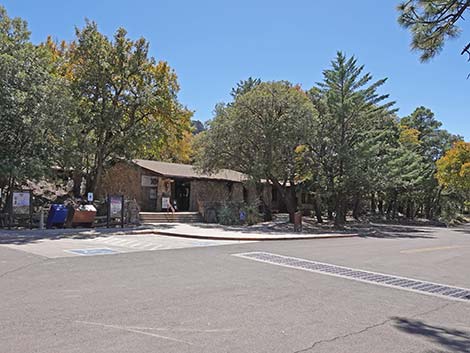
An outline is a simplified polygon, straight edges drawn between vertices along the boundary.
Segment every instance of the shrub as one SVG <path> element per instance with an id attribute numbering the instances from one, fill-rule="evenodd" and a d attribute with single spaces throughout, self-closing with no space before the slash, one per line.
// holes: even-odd
<path id="1" fill-rule="evenodd" d="M 253 225 L 261 222 L 262 218 L 259 212 L 259 208 L 257 203 L 252 203 L 248 204 L 237 202 L 226 202 L 218 209 L 217 213 L 218 223 L 225 225 L 235 225 L 244 224 Z M 242 213 L 244 213 L 244 220 L 241 219 Z"/>
<path id="2" fill-rule="evenodd" d="M 246 223 L 249 225 L 253 225 L 258 223 L 261 222 L 262 218 L 261 214 L 259 212 L 259 207 L 258 203 L 252 203 L 248 204 L 243 205 L 241 210 L 245 213 L 246 217 Z"/>
<path id="3" fill-rule="evenodd" d="M 235 225 L 240 223 L 238 209 L 230 205 L 226 204 L 225 204 L 218 210 L 217 214 L 218 222 L 223 225 Z"/>

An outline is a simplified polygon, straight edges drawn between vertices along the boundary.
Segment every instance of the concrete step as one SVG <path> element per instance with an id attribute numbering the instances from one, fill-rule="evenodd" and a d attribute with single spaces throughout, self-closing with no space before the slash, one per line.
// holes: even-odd
<path id="1" fill-rule="evenodd" d="M 142 212 L 138 215 L 140 216 L 141 223 L 174 223 L 172 222 L 181 223 L 195 223 L 202 222 L 202 218 L 198 212 L 178 212 L 174 213 L 160 212 Z"/>

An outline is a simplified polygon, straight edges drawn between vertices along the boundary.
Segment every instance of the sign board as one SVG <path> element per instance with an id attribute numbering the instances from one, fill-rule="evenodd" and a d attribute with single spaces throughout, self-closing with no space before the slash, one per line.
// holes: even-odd
<path id="1" fill-rule="evenodd" d="M 33 209 L 32 198 L 32 191 L 13 191 L 10 198 L 9 203 L 9 217 L 8 228 L 10 229 L 14 222 L 15 218 L 28 218 L 30 228 L 32 228 L 32 213 Z"/>
<path id="2" fill-rule="evenodd" d="M 124 196 L 122 195 L 108 195 L 107 221 L 107 225 L 108 227 L 112 224 L 112 220 L 116 218 L 120 218 L 120 225 L 123 229 L 124 225 Z"/>
<path id="3" fill-rule="evenodd" d="M 30 214 L 31 206 L 31 193 L 30 191 L 22 192 L 14 191 L 12 194 L 12 213 L 16 215 L 28 215 Z"/>
<path id="4" fill-rule="evenodd" d="M 93 202 L 94 200 L 94 196 L 93 192 L 88 192 L 87 194 L 87 198 L 88 202 Z"/>
<path id="5" fill-rule="evenodd" d="M 170 208 L 170 198 L 168 197 L 162 197 L 162 209 L 166 209 Z"/>
<path id="6" fill-rule="evenodd" d="M 157 187 L 158 185 L 158 177 L 155 176 L 143 175 L 141 177 L 141 186 L 146 187 Z"/>
<path id="7" fill-rule="evenodd" d="M 120 218 L 122 216 L 123 196 L 117 195 L 119 196 L 109 196 L 109 207 L 110 217 Z"/>

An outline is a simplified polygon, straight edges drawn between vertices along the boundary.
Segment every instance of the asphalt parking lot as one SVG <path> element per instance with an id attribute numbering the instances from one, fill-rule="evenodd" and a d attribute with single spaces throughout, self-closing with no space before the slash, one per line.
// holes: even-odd
<path id="1" fill-rule="evenodd" d="M 412 227 L 384 226 L 383 231 L 375 236 L 339 239 L 220 243 L 212 240 L 205 244 L 188 239 L 125 236 L 103 239 L 74 239 L 72 244 L 59 244 L 55 239 L 45 239 L 23 244 L 9 243 L 3 239 L 0 248 L 0 352 L 284 352 L 470 352 L 470 302 L 414 292 L 306 270 L 255 261 L 235 255 L 244 253 L 263 252 L 366 271 L 403 277 L 463 288 L 470 289 L 470 229 L 418 228 Z M 64 251 L 72 249 L 121 249 L 108 254 L 75 254 Z"/>

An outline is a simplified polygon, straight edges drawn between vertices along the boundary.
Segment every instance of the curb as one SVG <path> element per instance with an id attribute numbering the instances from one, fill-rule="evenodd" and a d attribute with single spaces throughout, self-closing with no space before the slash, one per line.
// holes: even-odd
<path id="1" fill-rule="evenodd" d="M 244 241 L 276 241 L 299 240 L 315 240 L 324 239 L 347 238 L 356 237 L 360 234 L 344 234 L 346 235 L 337 234 L 317 236 L 307 235 L 293 237 L 285 236 L 277 236 L 254 237 L 250 236 L 242 237 L 217 236 L 203 235 L 188 234 L 167 232 L 163 231 L 155 230 L 140 230 L 138 231 L 134 231 L 129 234 L 151 234 L 169 236 L 177 237 L 198 239 L 213 240 L 221 240 Z"/>

